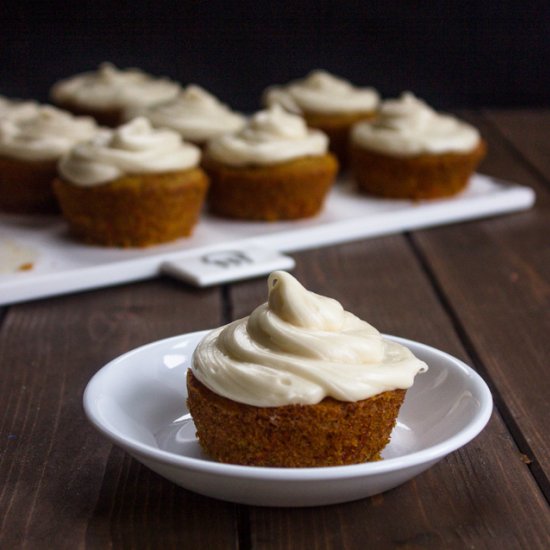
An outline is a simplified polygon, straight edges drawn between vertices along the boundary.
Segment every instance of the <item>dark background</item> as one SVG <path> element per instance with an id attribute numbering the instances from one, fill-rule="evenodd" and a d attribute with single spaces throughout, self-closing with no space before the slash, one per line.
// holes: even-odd
<path id="1" fill-rule="evenodd" d="M 254 2 L 248 1 L 112 2 L 9 2 L 3 5 L 0 22 L 0 95 L 47 100 L 49 86 L 58 79 L 97 67 L 100 62 L 109 60 L 120 67 L 138 67 L 153 74 L 168 76 L 184 84 L 199 83 L 235 108 L 249 112 L 258 108 L 261 91 L 268 85 L 302 77 L 313 68 L 323 68 L 361 85 L 373 85 L 387 98 L 409 89 L 438 108 L 477 107 L 549 106 L 550 100 L 550 1 L 435 2 L 431 1 L 360 1 Z"/>

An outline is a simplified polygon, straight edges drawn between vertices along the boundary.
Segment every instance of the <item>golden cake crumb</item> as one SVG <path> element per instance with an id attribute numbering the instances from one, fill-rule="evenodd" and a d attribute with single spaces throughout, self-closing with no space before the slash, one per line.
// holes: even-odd
<path id="1" fill-rule="evenodd" d="M 189 369 L 187 376 L 188 397 L 187 404 L 196 426 L 199 443 L 206 454 L 217 461 L 245 465 L 280 467 L 316 467 L 355 464 L 380 459 L 380 453 L 387 444 L 405 394 L 405 390 L 388 391 L 357 402 L 342 402 L 329 397 L 314 405 L 291 405 L 276 407 L 257 407 L 236 402 L 216 394 L 204 386 Z"/>
<path id="2" fill-rule="evenodd" d="M 313 216 L 319 213 L 338 169 L 337 159 L 331 154 L 326 154 L 321 156 L 305 157 L 275 165 L 238 167 L 226 166 L 208 159 L 203 164 L 212 182 L 208 195 L 208 202 L 210 210 L 217 215 L 231 218 L 270 221 L 305 218 Z"/>

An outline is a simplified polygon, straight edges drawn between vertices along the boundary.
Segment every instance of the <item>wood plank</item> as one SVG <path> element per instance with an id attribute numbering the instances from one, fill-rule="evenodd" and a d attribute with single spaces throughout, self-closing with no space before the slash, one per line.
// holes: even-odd
<path id="1" fill-rule="evenodd" d="M 550 512 L 546 502 L 496 409 L 489 425 L 474 441 L 410 482 L 382 495 L 343 505 L 308 509 L 282 509 L 250 508 L 251 545 L 258 549 L 377 548 L 545 548 L 550 537 Z M 450 319 L 439 303 L 439 299 L 404 237 L 393 236 L 296 254 L 297 266 L 295 274 L 311 290 L 336 298 L 349 310 L 372 323 L 382 331 L 418 340 L 435 346 L 470 362 Z M 266 298 L 266 284 L 264 279 L 234 285 L 231 290 L 234 318 L 243 317 Z"/>
<path id="2" fill-rule="evenodd" d="M 514 148 L 521 157 L 529 163 L 543 176 L 546 183 L 550 186 L 550 159 L 549 154 L 550 144 L 550 109 L 518 109 L 516 110 L 484 110 L 483 114 L 490 123 L 495 126 L 498 130 Z"/>
<path id="3" fill-rule="evenodd" d="M 532 469 L 546 494 L 550 499 L 550 443 L 548 432 L 550 380 L 545 371 L 550 351 L 550 206 L 550 194 L 541 179 L 536 177 L 529 166 L 518 161 L 517 155 L 510 154 L 510 147 L 491 125 L 475 120 L 490 143 L 490 152 L 482 168 L 485 173 L 532 186 L 537 191 L 537 203 L 534 209 L 523 213 L 415 233 L 413 239 L 428 271 L 443 291 L 451 313 L 465 336 L 469 350 L 483 365 L 495 388 L 497 400 L 504 405 L 502 411 L 522 450 L 532 461 Z"/>
<path id="4" fill-rule="evenodd" d="M 112 546 L 180 546 L 181 540 L 195 548 L 230 548 L 236 543 L 235 506 L 203 497 L 179 488 L 143 467 L 100 435 L 85 419 L 81 403 L 83 390 L 90 377 L 104 364 L 121 353 L 154 340 L 220 323 L 221 301 L 219 290 L 192 290 L 169 280 L 157 280 L 18 305 L 10 308 L 0 332 L 0 421 L 2 437 L 0 459 L 0 548 L 104 548 Z"/>

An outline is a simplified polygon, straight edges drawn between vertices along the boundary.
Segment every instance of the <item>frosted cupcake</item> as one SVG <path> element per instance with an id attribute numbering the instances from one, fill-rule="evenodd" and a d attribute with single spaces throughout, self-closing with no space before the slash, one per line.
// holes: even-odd
<path id="1" fill-rule="evenodd" d="M 128 110 L 126 114 L 126 118 L 132 118 L 137 115 L 147 117 L 155 127 L 165 127 L 175 130 L 186 140 L 202 147 L 208 140 L 224 134 L 236 132 L 244 126 L 246 120 L 244 116 L 234 112 L 226 105 L 222 103 L 215 97 L 199 86 L 189 84 L 180 94 L 170 101 L 154 105 Z"/>
<path id="2" fill-rule="evenodd" d="M 323 206 L 325 198 L 333 182 L 338 166 L 336 158 L 328 152 L 328 138 L 321 131 L 309 129 L 301 117 L 285 112 L 281 107 L 275 106 L 271 109 L 256 113 L 242 130 L 234 134 L 226 134 L 208 142 L 203 164 L 211 179 L 211 186 L 208 197 L 209 208 L 216 215 L 241 219 L 269 221 L 310 217 L 319 213 Z"/>
<path id="3" fill-rule="evenodd" d="M 50 213 L 58 211 L 52 187 L 52 183 L 57 174 L 56 166 L 59 158 L 79 142 L 89 139 L 99 130 L 92 118 L 84 117 L 75 117 L 68 113 L 52 107 L 37 104 L 33 102 L 12 102 L 1 107 L 0 118 L 0 210 L 16 213 Z"/>
<path id="4" fill-rule="evenodd" d="M 120 70 L 110 63 L 102 63 L 96 71 L 82 73 L 60 81 L 53 86 L 50 93 L 53 102 L 65 109 L 76 114 L 93 116 L 100 124 L 115 127 L 124 121 L 124 110 L 131 108 L 137 108 L 171 100 L 178 94 L 181 88 L 177 83 L 165 78 L 156 78 L 137 69 L 128 69 Z"/>
<path id="5" fill-rule="evenodd" d="M 271 273 L 268 282 L 269 294 L 268 301 L 254 310 L 251 315 L 210 332 L 199 344 L 194 354 L 192 366 L 187 375 L 188 407 L 196 426 L 199 443 L 206 454 L 217 461 L 253 466 L 299 467 L 335 466 L 377 460 L 388 442 L 407 389 L 412 386 L 417 373 L 427 371 L 427 365 L 413 356 L 407 348 L 386 339 L 371 325 L 348 312 L 335 300 L 309 292 L 287 272 Z"/>
<path id="6" fill-rule="evenodd" d="M 469 179 L 486 152 L 486 146 L 476 128 L 452 116 L 436 112 L 425 103 L 410 93 L 403 93 L 400 98 L 383 102 L 379 115 L 374 121 L 356 124 L 352 132 L 352 170 L 360 189 L 371 194 L 394 198 L 425 199 L 455 195 L 465 188 Z"/>
<path id="7" fill-rule="evenodd" d="M 268 106 L 276 104 L 280 105 L 290 112 L 302 115 L 310 127 L 317 128 L 329 135 L 330 149 L 336 154 L 343 167 L 347 164 L 349 145 L 349 132 L 352 125 L 361 120 L 372 118 L 376 113 L 379 103 L 379 94 L 371 87 L 356 87 L 349 82 L 323 71 L 312 71 L 307 77 L 300 80 L 295 80 L 284 86 L 273 86 L 264 91 L 264 100 Z"/>
<path id="8" fill-rule="evenodd" d="M 172 240 L 190 235 L 199 215 L 208 184 L 206 175 L 199 167 L 200 149 L 184 142 L 178 134 L 168 129 L 155 130 L 145 118 L 138 118 L 114 130 L 104 130 L 92 140 L 77 146 L 61 159 L 58 167 L 60 176 L 53 184 L 63 213 L 74 235 L 87 242 L 108 246 L 129 247 L 142 247 Z"/>

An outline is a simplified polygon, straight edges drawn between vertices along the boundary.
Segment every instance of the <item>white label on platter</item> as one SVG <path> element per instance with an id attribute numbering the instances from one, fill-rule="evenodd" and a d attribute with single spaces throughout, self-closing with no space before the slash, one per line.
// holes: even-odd
<path id="1" fill-rule="evenodd" d="M 295 265 L 293 258 L 275 251 L 259 247 L 235 248 L 229 247 L 226 249 L 216 250 L 178 259 L 167 261 L 162 264 L 163 273 L 201 287 L 265 275 L 275 270 L 283 269 L 288 270 L 292 269 Z"/>

